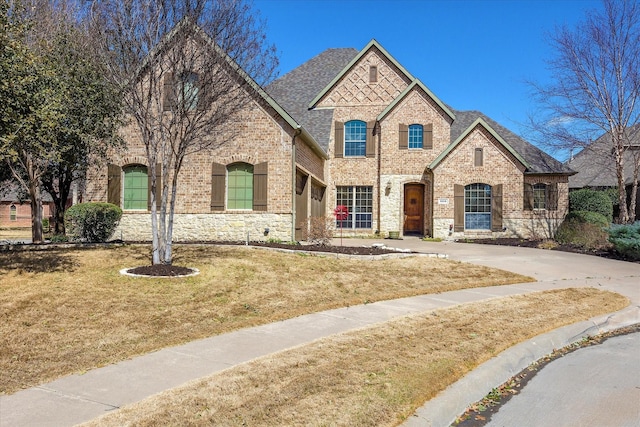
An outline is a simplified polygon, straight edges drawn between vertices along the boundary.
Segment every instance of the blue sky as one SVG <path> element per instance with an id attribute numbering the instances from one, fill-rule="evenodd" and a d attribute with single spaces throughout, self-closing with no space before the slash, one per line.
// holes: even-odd
<path id="1" fill-rule="evenodd" d="M 428 87 L 444 102 L 459 110 L 479 110 L 521 135 L 526 134 L 525 124 L 528 114 L 535 110 L 536 105 L 531 102 L 530 90 L 524 80 L 547 81 L 549 77 L 545 61 L 554 54 L 547 41 L 547 35 L 558 25 L 572 26 L 584 19 L 586 10 L 603 8 L 600 1 L 592 0 L 450 0 L 297 0 L 254 0 L 254 5 L 266 22 L 268 40 L 278 48 L 282 75 L 329 48 L 351 47 L 361 50 L 373 37 L 401 64 Z"/>

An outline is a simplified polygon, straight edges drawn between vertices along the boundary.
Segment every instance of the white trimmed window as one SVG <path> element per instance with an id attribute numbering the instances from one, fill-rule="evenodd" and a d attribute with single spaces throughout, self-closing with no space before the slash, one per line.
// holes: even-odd
<path id="1" fill-rule="evenodd" d="M 335 226 L 347 229 L 353 229 L 372 228 L 373 196 L 373 187 L 369 186 L 338 186 L 337 191 L 336 206 L 342 205 L 347 207 L 348 211 L 348 218 L 343 221 L 337 221 Z"/>

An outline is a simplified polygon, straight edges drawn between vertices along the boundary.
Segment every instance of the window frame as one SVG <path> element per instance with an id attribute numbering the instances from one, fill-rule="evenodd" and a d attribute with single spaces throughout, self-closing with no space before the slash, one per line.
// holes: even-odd
<path id="1" fill-rule="evenodd" d="M 344 123 L 344 140 L 343 157 L 365 157 L 366 155 L 367 122 L 360 120 L 351 120 Z M 355 135 L 359 138 L 354 138 Z"/>
<path id="2" fill-rule="evenodd" d="M 464 230 L 492 230 L 492 221 L 493 217 L 492 206 L 492 188 L 489 184 L 479 183 L 472 183 L 464 187 Z M 480 227 L 477 225 L 483 225 Z"/>
<path id="3" fill-rule="evenodd" d="M 537 183 L 532 186 L 533 193 L 532 198 L 533 210 L 547 210 L 547 184 L 543 183 Z"/>
<path id="4" fill-rule="evenodd" d="M 17 207 L 15 204 L 11 204 L 10 207 L 9 212 L 10 210 L 9 215 L 10 221 L 17 221 Z"/>
<path id="5" fill-rule="evenodd" d="M 420 124 L 415 123 L 408 126 L 407 145 L 409 150 L 415 149 L 416 150 L 422 150 L 424 146 L 424 126 Z"/>
<path id="6" fill-rule="evenodd" d="M 178 96 L 178 103 L 183 107 L 185 111 L 193 111 L 197 110 L 200 101 L 199 96 L 200 89 L 199 82 L 199 74 L 194 72 L 186 72 L 181 75 L 179 80 L 180 86 Z"/>
<path id="7" fill-rule="evenodd" d="M 343 205 L 347 207 L 348 211 L 348 216 L 346 220 L 342 221 L 336 220 L 335 224 L 337 228 L 350 229 L 354 230 L 359 229 L 373 229 L 373 186 L 336 186 L 336 206 Z"/>
<path id="8" fill-rule="evenodd" d="M 243 162 L 235 162 L 226 166 L 226 210 L 249 211 L 254 210 L 254 181 L 255 167 L 251 164 Z M 244 179 L 244 185 L 240 186 L 236 181 L 232 181 L 240 178 Z M 245 194 L 242 198 L 238 196 L 241 191 Z M 244 167 L 244 171 L 240 170 Z M 238 172 L 237 177 L 235 172 Z"/>

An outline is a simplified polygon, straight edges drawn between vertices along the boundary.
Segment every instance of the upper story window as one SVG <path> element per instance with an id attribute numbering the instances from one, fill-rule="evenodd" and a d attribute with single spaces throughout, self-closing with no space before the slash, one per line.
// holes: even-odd
<path id="1" fill-rule="evenodd" d="M 149 190 L 148 188 L 149 182 L 148 178 L 147 167 L 143 165 L 134 165 L 123 168 L 124 176 L 124 186 L 123 209 L 128 210 L 148 210 L 148 205 Z"/>
<path id="2" fill-rule="evenodd" d="M 198 94 L 199 96 L 198 74 L 191 72 L 181 75 L 180 83 L 179 102 L 183 104 L 185 110 L 190 111 L 195 110 L 197 107 L 199 99 Z"/>
<path id="3" fill-rule="evenodd" d="M 174 73 L 167 73 L 164 78 L 163 95 L 163 110 L 176 112 L 181 111 L 191 111 L 196 110 L 200 101 L 200 87 L 198 74 L 193 72 L 185 72 L 174 78 Z"/>
<path id="4" fill-rule="evenodd" d="M 253 184 L 254 180 L 254 166 L 246 163 L 235 163 L 227 166 L 227 209 L 234 209 L 253 210 L 253 192 L 254 188 Z"/>
<path id="5" fill-rule="evenodd" d="M 17 221 L 17 208 L 16 206 L 12 204 L 10 207 L 10 221 Z"/>
<path id="6" fill-rule="evenodd" d="M 367 129 L 365 121 L 353 120 L 352 121 L 346 122 L 344 126 L 344 156 L 366 156 L 366 137 Z"/>
<path id="7" fill-rule="evenodd" d="M 483 149 L 481 148 L 475 148 L 474 153 L 474 166 L 478 167 L 483 166 Z"/>
<path id="8" fill-rule="evenodd" d="M 423 126 L 419 124 L 413 124 L 408 127 L 408 149 L 423 149 Z"/>

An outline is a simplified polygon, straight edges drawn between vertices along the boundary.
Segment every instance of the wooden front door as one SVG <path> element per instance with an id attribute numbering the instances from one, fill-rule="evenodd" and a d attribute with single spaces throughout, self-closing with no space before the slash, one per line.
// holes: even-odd
<path id="1" fill-rule="evenodd" d="M 424 234 L 424 186 L 421 184 L 407 184 L 404 188 L 404 214 L 405 218 L 404 225 L 404 233 L 415 233 Z"/>

